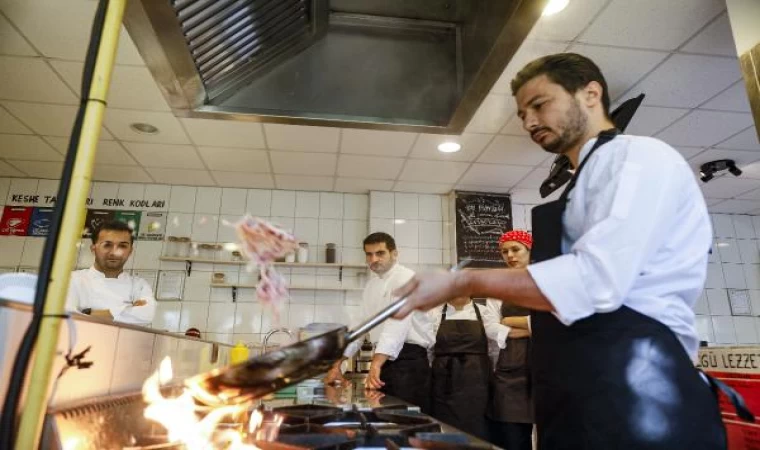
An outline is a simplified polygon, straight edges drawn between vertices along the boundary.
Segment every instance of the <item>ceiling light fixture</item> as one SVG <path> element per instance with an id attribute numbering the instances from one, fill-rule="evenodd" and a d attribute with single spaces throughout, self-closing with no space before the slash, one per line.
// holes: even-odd
<path id="1" fill-rule="evenodd" d="M 457 152 L 461 150 L 461 145 L 458 143 L 450 141 L 446 142 L 445 142 L 438 145 L 438 150 L 443 153 L 453 153 Z"/>
<path id="2" fill-rule="evenodd" d="M 542 12 L 542 16 L 550 16 L 555 14 L 565 9 L 569 2 L 569 0 L 550 0 L 549 2 Z"/>
<path id="3" fill-rule="evenodd" d="M 736 165 L 734 160 L 725 159 L 707 162 L 701 165 L 699 174 L 702 181 L 706 183 L 713 179 L 716 173 L 724 170 L 728 170 L 733 175 L 737 177 L 741 175 L 742 171 Z"/>
<path id="4" fill-rule="evenodd" d="M 394 222 L 396 224 L 405 224 L 406 222 L 406 220 L 404 219 L 395 219 Z"/>
<path id="5" fill-rule="evenodd" d="M 154 135 L 159 133 L 159 129 L 156 127 L 147 123 L 133 123 L 129 125 L 131 129 L 136 132 L 142 134 Z"/>

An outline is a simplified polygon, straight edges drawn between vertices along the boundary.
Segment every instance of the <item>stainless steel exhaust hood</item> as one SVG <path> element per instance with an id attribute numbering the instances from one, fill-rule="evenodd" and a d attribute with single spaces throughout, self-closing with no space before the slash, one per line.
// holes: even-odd
<path id="1" fill-rule="evenodd" d="M 128 3 L 125 25 L 170 105 L 177 116 L 314 125 L 418 131 L 456 134 L 461 133 L 540 15 L 546 0 L 133 0 Z"/>

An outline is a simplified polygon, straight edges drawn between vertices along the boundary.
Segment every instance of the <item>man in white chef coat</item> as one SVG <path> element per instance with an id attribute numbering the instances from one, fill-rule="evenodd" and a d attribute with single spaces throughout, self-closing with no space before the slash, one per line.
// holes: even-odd
<path id="1" fill-rule="evenodd" d="M 132 230 L 123 222 L 114 221 L 105 223 L 93 231 L 91 250 L 95 259 L 93 265 L 89 268 L 73 272 L 69 287 L 67 306 L 69 310 L 106 318 L 117 322 L 147 326 L 152 322 L 155 313 L 156 303 L 151 287 L 144 279 L 130 275 L 123 270 L 125 265 L 133 250 L 134 240 Z"/>
<path id="2" fill-rule="evenodd" d="M 726 435 L 714 390 L 722 386 L 696 370 L 691 359 L 696 356 L 698 344 L 693 307 L 706 279 L 708 253 L 711 243 L 711 227 L 706 205 L 691 167 L 676 150 L 658 139 L 619 134 L 610 118 L 608 86 L 599 68 L 588 58 L 570 52 L 538 58 L 520 71 L 510 84 L 517 103 L 517 115 L 534 142 L 550 153 L 567 155 L 576 171 L 558 200 L 533 207 L 531 263 L 527 268 L 417 275 L 395 295 L 410 295 L 398 318 L 417 308 L 426 309 L 458 296 L 483 295 L 531 310 L 531 376 L 539 449 L 625 449 L 629 450 L 726 449 Z M 736 401 L 738 414 L 748 419 L 752 416 Z"/>
<path id="3" fill-rule="evenodd" d="M 426 409 L 429 402 L 429 383 L 430 371 L 428 351 L 435 343 L 432 320 L 426 313 L 416 312 L 401 320 L 390 319 L 383 324 L 379 332 L 370 333 L 370 340 L 376 344 L 371 366 L 365 384 L 367 389 L 380 390 L 385 393 Z M 392 295 L 393 290 L 399 288 L 412 278 L 414 272 L 398 263 L 398 252 L 394 238 L 386 233 L 376 232 L 366 237 L 363 243 L 367 263 L 372 273 L 371 277 L 364 289 L 360 320 L 364 320 L 391 304 L 395 299 Z M 344 358 L 333 366 L 324 380 L 328 383 L 344 380 L 339 369 L 342 361 L 355 355 L 362 343 L 358 340 L 348 346 L 344 354 Z"/>

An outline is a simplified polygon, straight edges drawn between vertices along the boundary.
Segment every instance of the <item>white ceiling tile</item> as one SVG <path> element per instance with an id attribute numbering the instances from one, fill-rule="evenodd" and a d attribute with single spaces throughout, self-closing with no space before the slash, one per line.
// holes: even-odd
<path id="1" fill-rule="evenodd" d="M 271 151 L 270 156 L 274 173 L 281 174 L 292 174 L 316 176 L 331 176 L 335 174 L 337 159 L 337 154 L 296 152 L 284 151 Z"/>
<path id="2" fill-rule="evenodd" d="M 745 200 L 729 199 L 708 207 L 710 213 L 735 214 L 745 214 L 751 212 L 760 208 L 760 200 Z"/>
<path id="3" fill-rule="evenodd" d="M 524 41 L 518 50 L 508 64 L 504 71 L 491 90 L 492 94 L 512 95 L 510 84 L 515 75 L 527 64 L 540 57 L 552 54 L 563 52 L 566 48 L 568 44 L 563 42 L 554 42 L 528 39 Z M 583 2 L 572 2 L 572 4 L 577 5 Z"/>
<path id="4" fill-rule="evenodd" d="M 455 135 L 446 135 L 420 134 L 411 152 L 410 156 L 414 158 L 425 159 L 432 159 L 454 161 L 473 161 L 492 139 L 494 135 L 486 134 L 465 133 L 459 136 Z M 462 147 L 460 151 L 453 153 L 444 153 L 437 150 L 438 145 L 445 142 L 458 142 Z"/>
<path id="5" fill-rule="evenodd" d="M 177 145 L 125 142 L 124 145 L 132 156 L 144 167 L 187 169 L 205 169 L 204 165 L 197 153 L 195 147 L 188 145 Z"/>
<path id="6" fill-rule="evenodd" d="M 78 100 L 65 83 L 61 81 L 55 73 L 43 60 L 28 57 L 0 56 L 0 80 L 4 80 L 0 85 L 0 98 L 10 100 L 72 104 L 77 104 Z"/>
<path id="7" fill-rule="evenodd" d="M 674 147 L 684 158 L 688 160 L 702 153 L 705 149 L 701 147 L 688 147 L 680 146 L 678 147 Z"/>
<path id="8" fill-rule="evenodd" d="M 760 151 L 760 144 L 758 140 L 758 132 L 756 128 L 752 126 L 732 137 L 716 145 L 715 147 L 731 149 L 740 149 L 745 150 Z"/>
<path id="9" fill-rule="evenodd" d="M 516 188 L 523 189 L 529 189 L 538 190 L 543 182 L 546 180 L 550 173 L 548 169 L 543 167 L 538 167 L 531 172 L 523 179 L 516 185 Z"/>
<path id="10" fill-rule="evenodd" d="M 144 169 L 136 166 L 111 165 L 107 164 L 99 164 L 95 166 L 93 173 L 93 180 L 100 181 L 126 182 L 145 183 L 153 182 L 153 180 Z M 167 182 L 169 181 L 161 180 L 163 182 Z"/>
<path id="11" fill-rule="evenodd" d="M 760 180 L 753 180 L 745 178 L 739 178 L 732 176 L 724 176 L 705 183 L 700 182 L 703 193 L 706 198 L 722 198 L 726 199 L 736 197 L 749 191 L 760 187 Z"/>
<path id="12" fill-rule="evenodd" d="M 700 106 L 700 108 L 727 111 L 745 112 L 747 113 L 751 112 L 746 86 L 744 80 L 740 80 L 727 89 Z"/>
<path id="13" fill-rule="evenodd" d="M 750 166 L 755 162 L 760 161 L 760 152 L 754 152 L 731 150 L 714 149 L 709 149 L 690 159 L 689 163 L 694 169 L 698 171 L 700 166 L 707 162 L 723 159 L 733 159 L 743 171 L 745 167 Z M 756 178 L 745 174 L 744 176 L 748 178 Z"/>
<path id="14" fill-rule="evenodd" d="M 639 83 L 631 89 L 631 94 L 646 93 L 644 105 L 690 108 L 696 107 L 736 82 L 741 76 L 737 60 L 722 57 L 680 54 L 674 54 Z"/>
<path id="15" fill-rule="evenodd" d="M 423 183 L 406 182 L 400 181 L 395 184 L 393 191 L 400 192 L 420 193 L 429 194 L 445 194 L 449 192 L 453 189 L 453 184 L 445 184 Z"/>
<path id="16" fill-rule="evenodd" d="M 565 9 L 558 13 L 548 16 L 541 16 L 531 33 L 532 38 L 567 41 L 574 40 L 583 29 L 590 23 L 592 19 L 607 2 L 607 0 L 585 0 L 581 1 L 570 1 Z"/>
<path id="17" fill-rule="evenodd" d="M 406 164 L 399 179 L 405 181 L 439 183 L 455 183 L 467 169 L 470 164 L 462 162 L 439 161 L 419 160 L 409 160 Z"/>
<path id="18" fill-rule="evenodd" d="M 340 148 L 342 153 L 384 156 L 398 156 L 403 157 L 408 154 L 417 135 L 417 133 L 386 131 L 351 129 L 343 129 Z"/>
<path id="19" fill-rule="evenodd" d="M 567 50 L 587 56 L 595 62 L 603 74 L 608 85 L 611 100 L 617 98 L 625 92 L 646 74 L 667 57 L 670 53 L 652 51 L 638 50 L 580 44 L 575 44 Z"/>
<path id="20" fill-rule="evenodd" d="M 712 206 L 718 204 L 718 203 L 726 201 L 725 199 L 715 199 L 705 198 L 705 202 L 707 206 Z"/>
<path id="21" fill-rule="evenodd" d="M 275 175 L 276 185 L 278 189 L 314 191 L 332 191 L 334 179 L 331 177 L 324 177 L 297 175 Z"/>
<path id="22" fill-rule="evenodd" d="M 337 152 L 338 148 L 339 134 L 339 129 L 335 128 L 308 126 L 301 126 L 277 124 L 264 124 L 264 129 L 268 148 L 274 150 L 308 151 L 325 153 L 330 152 Z"/>
<path id="23" fill-rule="evenodd" d="M 489 145 L 477 161 L 481 163 L 509 164 L 513 165 L 536 166 L 551 156 L 528 137 L 520 137 L 516 136 L 498 135 Z"/>
<path id="24" fill-rule="evenodd" d="M 490 94 L 483 101 L 469 123 L 466 128 L 466 132 L 477 133 L 497 133 L 506 123 L 510 115 L 516 111 L 516 107 L 515 102 L 511 95 L 500 95 Z"/>
<path id="25" fill-rule="evenodd" d="M 60 179 L 63 166 L 63 162 L 31 161 L 8 160 L 11 164 L 31 177 L 49 179 Z"/>
<path id="26" fill-rule="evenodd" d="M 391 189 L 394 183 L 392 181 L 382 180 L 375 180 L 356 178 L 336 178 L 335 191 L 341 192 L 362 193 L 366 193 L 371 190 L 387 191 Z"/>
<path id="27" fill-rule="evenodd" d="M 492 186 L 476 185 L 460 184 L 455 185 L 455 190 L 460 191 L 480 192 L 493 193 L 509 193 L 511 189 L 508 187 Z"/>
<path id="28" fill-rule="evenodd" d="M 519 136 L 527 137 L 528 135 L 527 131 L 523 127 L 521 119 L 515 114 L 510 118 L 505 126 L 500 130 L 499 134 Z"/>
<path id="29" fill-rule="evenodd" d="M 689 41 L 682 49 L 684 51 L 696 53 L 731 56 L 737 56 L 737 50 L 734 41 L 729 20 L 728 15 L 725 13 L 720 15 L 718 19 L 706 27 L 696 36 Z"/>
<path id="30" fill-rule="evenodd" d="M 742 172 L 741 178 L 755 179 L 760 180 L 760 162 L 755 162 L 748 164 L 738 164 L 743 173 Z M 756 154 L 754 151 L 750 153 Z"/>
<path id="31" fill-rule="evenodd" d="M 689 109 L 668 108 L 645 106 L 640 106 L 634 115 L 625 132 L 627 134 L 645 136 L 652 136 L 688 113 Z"/>
<path id="32" fill-rule="evenodd" d="M 4 0 L 2 8 L 4 12 L 8 17 L 43 55 L 61 59 L 83 61 L 88 43 L 93 19 L 98 2 L 81 0 L 61 2 L 56 0 Z M 122 26 L 116 62 L 120 64 L 144 64 L 131 40 Z"/>
<path id="33" fill-rule="evenodd" d="M 35 51 L 26 41 L 11 25 L 5 18 L 4 16 L 0 15 L 0 54 L 5 55 L 30 56 L 35 56 L 38 54 Z"/>
<path id="34" fill-rule="evenodd" d="M 656 135 L 658 138 L 674 146 L 708 147 L 722 141 L 744 129 L 752 124 L 752 118 L 749 114 L 695 110 Z"/>
<path id="35" fill-rule="evenodd" d="M 613 0 L 583 33 L 578 40 L 582 42 L 652 49 L 673 50 L 681 45 L 725 8 L 725 2 L 721 0 L 707 0 L 695 2 L 694 0 L 672 0 L 668 1 L 654 0 Z"/>
<path id="36" fill-rule="evenodd" d="M 105 119 L 105 124 L 108 128 L 118 139 L 126 141 L 173 144 L 189 144 L 191 143 L 178 120 L 172 113 L 166 112 L 137 111 L 131 110 L 107 109 Z M 154 134 L 145 134 L 134 131 L 129 126 L 134 123 L 146 123 L 158 128 L 158 133 Z"/>
<path id="37" fill-rule="evenodd" d="M 190 137 L 195 144 L 204 146 L 261 149 L 266 149 L 261 124 L 252 122 L 242 121 L 217 120 L 205 119 L 186 118 L 181 119 Z"/>
<path id="38" fill-rule="evenodd" d="M 0 133 L 19 134 L 32 134 L 32 131 L 15 118 L 7 111 L 4 108 L 0 107 Z"/>
<path id="39" fill-rule="evenodd" d="M 396 179 L 404 164 L 405 160 L 400 158 L 388 158 L 372 156 L 341 155 L 338 161 L 338 176 L 346 177 L 376 179 L 392 180 Z"/>
<path id="40" fill-rule="evenodd" d="M 8 159 L 30 160 L 39 161 L 63 161 L 63 155 L 54 149 L 46 142 L 41 138 L 37 136 L 21 135 L 0 135 L 0 157 Z"/>
<path id="41" fill-rule="evenodd" d="M 151 175 L 154 180 L 161 183 L 196 186 L 212 186 L 217 184 L 208 171 L 204 170 L 172 169 L 166 168 L 146 168 L 147 172 Z"/>
<path id="42" fill-rule="evenodd" d="M 198 150 L 209 169 L 213 171 L 230 172 L 240 172 L 263 173 L 270 172 L 269 162 L 267 152 L 262 150 L 247 150 L 226 148 L 208 147 L 199 147 Z"/>
<path id="43" fill-rule="evenodd" d="M 267 189 L 274 188 L 274 182 L 271 174 L 265 173 L 248 173 L 240 172 L 218 171 L 213 171 L 212 174 L 214 178 L 220 186 L 226 187 L 249 188 L 256 188 Z"/>
<path id="44" fill-rule="evenodd" d="M 760 200 L 760 189 L 756 189 L 744 193 L 735 197 L 738 199 L 751 200 Z M 756 179 L 760 179 L 757 174 L 760 173 L 760 167 L 751 167 L 752 171 L 752 178 Z M 741 177 L 748 175 L 747 170 Z M 760 166 L 760 164 L 755 164 L 751 166 Z"/>
<path id="45" fill-rule="evenodd" d="M 460 180 L 460 184 L 511 187 L 517 184 L 523 178 L 534 169 L 530 167 L 489 164 L 485 164 L 475 163 Z"/>
<path id="46" fill-rule="evenodd" d="M 26 175 L 4 161 L 0 160 L 0 176 L 9 177 L 23 177 Z"/>
<path id="47" fill-rule="evenodd" d="M 135 161 L 125 150 L 119 142 L 115 141 L 110 141 L 101 140 L 98 144 L 95 164 L 118 165 L 138 165 Z M 69 142 L 69 138 L 57 137 L 45 137 L 43 138 L 62 154 L 66 153 Z"/>
<path id="48" fill-rule="evenodd" d="M 59 136 L 66 137 L 70 136 L 73 126 L 77 110 L 77 106 L 71 106 L 33 103 L 11 102 L 4 102 L 3 106 L 22 121 L 36 133 L 47 136 Z M 115 139 L 104 127 L 101 131 L 100 139 L 111 140 Z"/>
<path id="49" fill-rule="evenodd" d="M 122 66 L 116 65 L 113 70 L 112 79 L 107 99 L 109 107 L 116 108 L 137 109 L 159 111 L 170 111 L 169 107 L 150 72 L 146 67 L 136 66 Z M 78 95 L 81 84 L 81 80 L 84 64 L 80 62 L 66 61 L 50 61 L 53 68 Z"/>

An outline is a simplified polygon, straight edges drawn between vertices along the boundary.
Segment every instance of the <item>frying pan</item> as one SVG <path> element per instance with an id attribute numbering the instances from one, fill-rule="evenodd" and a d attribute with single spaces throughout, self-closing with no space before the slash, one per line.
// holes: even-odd
<path id="1" fill-rule="evenodd" d="M 335 362 L 341 358 L 347 345 L 361 337 L 392 316 L 406 304 L 406 297 L 403 297 L 350 331 L 344 326 L 328 332 L 258 356 L 236 365 L 216 369 L 190 378 L 185 381 L 186 386 L 194 393 L 197 400 L 209 405 L 228 404 L 236 404 L 258 398 L 326 372 Z M 450 270 L 455 271 L 468 264 L 470 260 L 464 260 Z"/>

